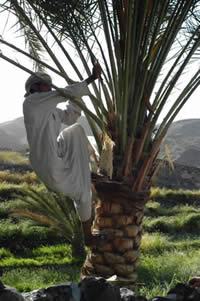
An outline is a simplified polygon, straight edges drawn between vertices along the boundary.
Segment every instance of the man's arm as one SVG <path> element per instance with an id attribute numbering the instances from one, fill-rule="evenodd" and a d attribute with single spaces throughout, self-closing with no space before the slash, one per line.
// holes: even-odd
<path id="1" fill-rule="evenodd" d="M 87 85 L 88 85 L 98 78 L 101 74 L 102 70 L 99 64 L 95 64 L 92 71 L 92 75 L 89 77 L 84 81 L 80 83 L 76 83 L 65 88 L 63 90 L 75 97 L 79 98 L 85 95 L 88 95 L 87 91 L 89 92 Z M 68 125 L 75 123 L 80 116 L 81 114 L 81 108 L 69 101 L 67 102 L 66 103 L 66 107 L 63 109 L 57 107 L 57 111 L 59 115 L 61 122 Z"/>

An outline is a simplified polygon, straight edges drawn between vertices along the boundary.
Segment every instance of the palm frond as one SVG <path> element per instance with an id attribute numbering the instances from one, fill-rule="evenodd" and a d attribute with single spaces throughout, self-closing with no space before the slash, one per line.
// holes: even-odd
<path id="1" fill-rule="evenodd" d="M 72 199 L 71 199 L 60 194 L 56 194 L 52 192 L 38 192 L 33 189 L 29 188 L 25 189 L 22 188 L 21 193 L 15 194 L 22 202 L 22 206 L 12 210 L 11 215 L 18 217 L 30 219 L 35 225 L 48 226 L 53 229 L 59 231 L 59 235 L 61 235 L 66 238 L 70 242 L 72 242 L 77 231 L 77 229 L 81 228 L 80 222 L 77 215 Z"/>

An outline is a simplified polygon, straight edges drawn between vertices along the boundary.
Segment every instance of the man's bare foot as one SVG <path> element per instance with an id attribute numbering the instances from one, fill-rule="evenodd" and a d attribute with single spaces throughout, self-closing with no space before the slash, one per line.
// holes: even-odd
<path id="1" fill-rule="evenodd" d="M 105 239 L 105 235 L 102 233 L 96 232 L 98 233 L 93 232 L 95 233 L 92 233 L 86 237 L 85 238 L 85 245 L 88 247 L 93 247 L 97 246 Z"/>
<path id="2" fill-rule="evenodd" d="M 94 247 L 100 245 L 100 243 L 104 240 L 108 241 L 113 239 L 113 234 L 112 230 L 111 232 L 106 230 L 98 231 L 91 232 L 91 219 L 89 219 L 89 220 L 82 222 L 83 234 L 84 232 L 85 245 L 89 247 Z"/>
<path id="3" fill-rule="evenodd" d="M 200 277 L 193 277 L 189 282 L 190 287 L 195 288 L 196 287 L 200 287 Z"/>

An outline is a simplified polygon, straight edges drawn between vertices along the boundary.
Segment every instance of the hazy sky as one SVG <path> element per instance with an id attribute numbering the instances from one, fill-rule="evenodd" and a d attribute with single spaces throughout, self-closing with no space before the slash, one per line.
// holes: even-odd
<path id="1" fill-rule="evenodd" d="M 13 66 L 9 63 L 0 58 L 0 73 L 1 95 L 0 123 L 17 118 L 22 116 L 22 105 L 24 98 L 24 85 L 25 81 L 29 75 L 25 72 Z M 194 118 L 200 118 L 200 86 L 196 91 L 191 97 L 177 117 L 176 120 Z M 11 29 L 8 33 L 8 26 L 6 32 L 4 32 L 4 23 L 1 16 L 0 31 L 0 35 L 4 34 L 3 35 L 4 39 L 19 45 L 23 48 L 23 43 L 21 38 L 16 38 L 13 34 Z M 0 44 L 0 50 L 3 50 L 4 55 L 8 55 L 13 58 L 16 58 L 16 53 L 13 51 L 9 52 L 7 48 Z M 56 85 L 63 86 L 63 83 L 59 82 L 56 82 Z M 27 60 L 27 65 L 31 66 L 31 62 Z M 200 64 L 197 62 L 198 66 Z"/>

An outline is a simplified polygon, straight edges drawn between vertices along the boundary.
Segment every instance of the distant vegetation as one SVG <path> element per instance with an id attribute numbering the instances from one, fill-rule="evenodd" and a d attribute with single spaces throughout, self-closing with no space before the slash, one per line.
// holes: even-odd
<path id="1" fill-rule="evenodd" d="M 40 182 L 40 181 L 34 172 L 30 172 L 28 171 L 24 173 L 21 173 L 17 172 L 13 173 L 13 171 L 7 170 L 3 170 L 5 171 L 0 171 L 0 182 L 12 183 L 13 184 L 19 184 L 26 183 L 31 185 L 32 184 L 39 184 Z"/>
<path id="2" fill-rule="evenodd" d="M 0 151 L 0 162 L 2 163 L 19 164 L 29 164 L 29 160 L 28 157 L 27 157 L 23 155 L 18 152 L 6 151 Z"/>
<path id="3" fill-rule="evenodd" d="M 45 193 L 46 189 L 33 172 L 16 173 L 9 171 L 0 171 L 0 268 L 4 272 L 0 279 L 5 283 L 18 289 L 23 292 L 67 281 L 74 281 L 79 282 L 79 277 L 84 257 L 73 257 L 71 245 L 64 235 L 53 229 L 53 227 L 37 225 L 27 218 L 21 218 L 11 215 L 12 209 L 21 208 L 26 190 L 31 188 L 39 194 Z M 143 226 L 144 232 L 141 245 L 140 254 L 140 264 L 138 268 L 138 293 L 146 295 L 147 299 L 153 296 L 166 295 L 167 291 L 178 282 L 183 282 L 187 283 L 190 277 L 194 275 L 200 275 L 200 264 L 199 260 L 200 240 L 200 191 L 188 191 L 180 190 L 176 191 L 163 189 L 159 189 L 155 187 L 151 193 L 151 200 L 146 204 Z M 28 164 L 26 157 L 15 154 L 7 156 L 6 162 L 14 164 L 19 164 L 19 159 L 24 163 Z M 6 154 L 0 154 L 0 158 L 5 158 Z"/>

